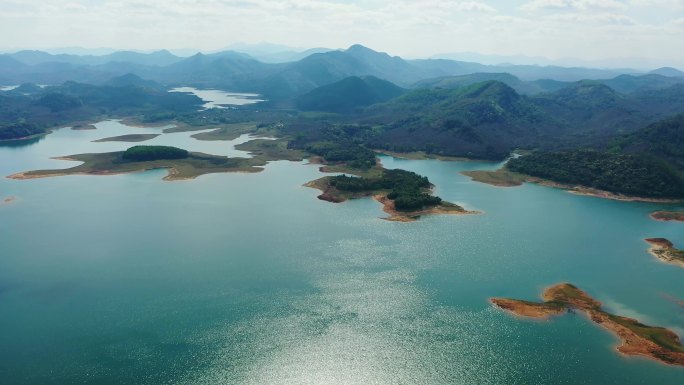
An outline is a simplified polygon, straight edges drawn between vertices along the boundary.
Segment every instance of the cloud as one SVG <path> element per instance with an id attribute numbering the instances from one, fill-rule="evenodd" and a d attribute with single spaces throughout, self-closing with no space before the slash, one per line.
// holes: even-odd
<path id="1" fill-rule="evenodd" d="M 109 47 L 126 49 L 195 48 L 206 50 L 220 49 L 237 42 L 255 43 L 265 41 L 292 46 L 342 48 L 358 43 L 395 54 L 425 57 L 440 52 L 478 51 L 483 53 L 520 54 L 535 56 L 596 58 L 637 54 L 667 62 L 667 57 L 684 61 L 684 51 L 671 49 L 684 42 L 684 0 L 497 0 L 49 0 L 0 0 L 0 36 L 11 37 L 0 41 L 1 48 L 51 48 L 68 46 Z"/>
<path id="2" fill-rule="evenodd" d="M 621 10 L 625 8 L 625 3 L 615 0 L 533 0 L 519 7 L 523 10 L 532 12 L 541 11 L 556 11 L 560 10 L 569 11 L 581 11 L 604 10 Z"/>

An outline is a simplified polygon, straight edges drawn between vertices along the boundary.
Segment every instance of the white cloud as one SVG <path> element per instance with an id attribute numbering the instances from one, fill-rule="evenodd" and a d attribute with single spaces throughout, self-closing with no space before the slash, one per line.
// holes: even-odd
<path id="1" fill-rule="evenodd" d="M 533 0 L 521 6 L 521 9 L 528 11 L 564 10 L 575 11 L 608 10 L 620 10 L 625 8 L 625 3 L 615 0 Z"/>
<path id="2" fill-rule="evenodd" d="M 684 6 L 684 0 L 528 0 L 520 7 L 507 0 L 184 0 L 0 0 L 0 48 L 41 48 L 75 46 L 134 49 L 181 48 L 219 49 L 239 41 L 251 43 L 266 41 L 293 46 L 342 48 L 358 43 L 399 55 L 425 56 L 440 52 L 477 51 L 486 53 L 519 54 L 534 56 L 597 58 L 636 55 L 684 61 L 684 51 L 671 49 L 684 41 Z"/>

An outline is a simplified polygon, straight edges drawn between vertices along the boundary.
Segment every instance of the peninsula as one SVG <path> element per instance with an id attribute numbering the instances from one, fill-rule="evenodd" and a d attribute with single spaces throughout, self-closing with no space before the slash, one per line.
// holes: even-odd
<path id="1" fill-rule="evenodd" d="M 674 247 L 673 243 L 666 239 L 662 238 L 649 238 L 645 241 L 651 245 L 649 253 L 663 262 L 679 266 L 684 268 L 684 250 L 680 250 Z"/>
<path id="2" fill-rule="evenodd" d="M 572 309 L 582 311 L 594 322 L 604 328 L 616 334 L 622 340 L 617 349 L 621 354 L 644 356 L 671 365 L 684 366 L 684 347 L 675 333 L 665 328 L 645 325 L 634 319 L 611 314 L 602 309 L 602 304 L 577 287 L 567 283 L 563 283 L 551 287 L 545 290 L 542 296 L 543 303 L 504 298 L 492 298 L 491 301 L 494 305 L 520 316 L 535 318 L 547 319 L 552 316 L 563 314 Z"/>

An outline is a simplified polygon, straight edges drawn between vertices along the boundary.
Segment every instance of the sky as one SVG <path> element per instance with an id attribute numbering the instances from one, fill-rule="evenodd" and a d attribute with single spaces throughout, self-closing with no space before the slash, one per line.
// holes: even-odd
<path id="1" fill-rule="evenodd" d="M 0 49 L 6 50 L 75 47 L 148 50 L 157 49 L 180 49 L 217 50 L 238 42 L 252 43 L 267 42 L 302 48 L 322 47 L 343 48 L 357 43 L 395 55 L 414 58 L 452 52 L 477 52 L 485 54 L 539 56 L 553 59 L 576 58 L 584 62 L 617 66 L 652 66 L 667 65 L 684 67 L 684 0 L 492 0 L 470 1 L 441 0 L 178 0 L 0 0 Z"/>

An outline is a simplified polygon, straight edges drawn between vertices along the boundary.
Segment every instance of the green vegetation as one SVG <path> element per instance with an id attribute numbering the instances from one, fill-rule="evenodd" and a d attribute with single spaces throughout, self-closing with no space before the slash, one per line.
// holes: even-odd
<path id="1" fill-rule="evenodd" d="M 110 142 L 114 141 L 119 142 L 141 142 L 153 139 L 159 136 L 159 134 L 131 134 L 125 135 L 105 138 L 93 141 L 94 142 Z"/>
<path id="2" fill-rule="evenodd" d="M 339 163 L 345 163 L 350 167 L 364 170 L 373 167 L 376 163 L 376 153 L 364 147 L 350 142 L 338 142 L 326 141 L 324 142 L 316 142 L 305 147 L 306 151 L 313 154 L 318 155 L 324 158 L 326 162 Z"/>
<path id="3" fill-rule="evenodd" d="M 34 137 L 35 136 L 47 134 L 46 128 L 36 124 L 25 122 L 27 121 L 20 121 L 16 122 L 0 122 L 0 140 L 14 140 Z"/>
<path id="4" fill-rule="evenodd" d="M 519 95 L 512 89 L 503 83 L 491 81 L 456 89 L 423 89 L 412 91 L 388 102 L 370 107 L 365 111 L 368 121 L 379 122 L 381 128 L 378 133 L 368 140 L 369 147 L 400 152 L 425 151 L 432 154 L 484 159 L 503 159 L 516 147 L 531 145 L 530 137 L 538 135 L 538 130 L 545 128 L 553 119 L 548 116 L 527 98 Z"/>
<path id="5" fill-rule="evenodd" d="M 306 111 L 317 111 L 337 113 L 352 112 L 359 108 L 386 101 L 403 94 L 404 90 L 390 82 L 372 76 L 362 77 L 364 78 L 353 76 L 344 79 L 338 82 L 317 88 L 304 95 L 298 97 L 296 102 L 298 109 Z"/>
<path id="6" fill-rule="evenodd" d="M 330 178 L 329 185 L 338 190 L 356 193 L 365 193 L 369 194 L 380 191 L 389 191 L 387 198 L 393 201 L 397 210 L 402 211 L 414 211 L 427 207 L 439 205 L 442 201 L 439 197 L 433 196 L 426 192 L 431 186 L 427 177 L 421 176 L 412 172 L 396 169 L 398 170 L 384 170 L 380 177 L 351 177 L 343 175 Z"/>
<path id="7" fill-rule="evenodd" d="M 678 168 L 684 170 L 684 114 L 679 114 L 648 126 L 645 128 L 634 133 L 618 139 L 613 144 L 613 150 L 616 151 L 630 153 L 643 153 L 666 160 L 674 165 Z"/>
<path id="8" fill-rule="evenodd" d="M 561 152 L 537 152 L 511 160 L 506 166 L 508 170 L 565 184 L 578 185 L 633 196 L 651 198 L 684 198 L 684 180 L 678 172 L 669 167 L 666 163 L 647 156 L 640 155 L 607 153 L 590 150 L 577 150 Z"/>
<path id="9" fill-rule="evenodd" d="M 254 158 L 266 161 L 278 160 L 301 161 L 308 155 L 305 152 L 288 148 L 288 141 L 283 139 L 278 139 L 274 140 L 270 139 L 255 139 L 244 143 L 236 145 L 235 149 L 249 152 Z"/>
<path id="10" fill-rule="evenodd" d="M 38 92 L 27 95 L 12 93 L 3 93 L 0 97 L 0 140 L 18 139 L 47 133 L 52 128 L 70 124 L 74 122 L 97 119 L 104 116 L 117 117 L 151 114 L 161 116 L 170 113 L 176 114 L 194 112 L 201 104 L 201 100 L 193 95 L 177 93 L 170 93 L 160 89 L 132 85 L 120 86 L 98 86 L 73 82 L 67 82 L 59 86 L 46 87 Z"/>
<path id="11" fill-rule="evenodd" d="M 122 153 L 122 158 L 126 160 L 139 162 L 142 161 L 168 160 L 177 159 L 182 159 L 186 158 L 190 155 L 187 150 L 169 146 L 134 146 Z"/>

